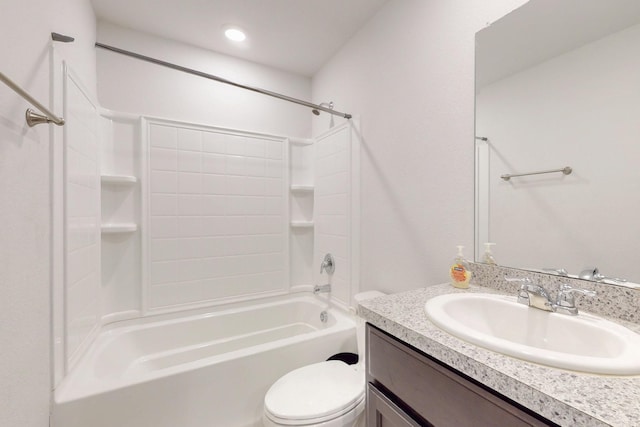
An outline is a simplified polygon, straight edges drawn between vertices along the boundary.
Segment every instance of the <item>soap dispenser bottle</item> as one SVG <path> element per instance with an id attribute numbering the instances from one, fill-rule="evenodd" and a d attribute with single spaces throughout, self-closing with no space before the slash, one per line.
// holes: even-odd
<path id="1" fill-rule="evenodd" d="M 485 251 L 482 259 L 482 263 L 495 265 L 496 263 L 495 259 L 491 250 L 491 246 L 495 246 L 495 243 L 485 243 Z"/>
<path id="2" fill-rule="evenodd" d="M 472 273 L 469 269 L 469 264 L 465 258 L 464 259 L 463 250 L 464 246 L 457 246 L 458 250 L 458 253 L 454 260 L 453 264 L 450 269 L 450 273 L 451 283 L 453 287 L 465 289 L 468 288 Z"/>

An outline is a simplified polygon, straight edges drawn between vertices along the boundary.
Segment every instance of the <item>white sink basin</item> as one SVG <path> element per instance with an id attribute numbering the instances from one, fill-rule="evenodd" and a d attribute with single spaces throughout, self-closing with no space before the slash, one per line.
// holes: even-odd
<path id="1" fill-rule="evenodd" d="M 517 358 L 559 368 L 598 374 L 627 375 L 640 374 L 640 335 L 620 325 L 595 316 L 583 313 L 575 316 L 548 312 L 517 303 L 515 297 L 486 294 L 459 293 L 434 297 L 425 304 L 426 315 L 435 325 L 457 337 L 482 347 Z"/>

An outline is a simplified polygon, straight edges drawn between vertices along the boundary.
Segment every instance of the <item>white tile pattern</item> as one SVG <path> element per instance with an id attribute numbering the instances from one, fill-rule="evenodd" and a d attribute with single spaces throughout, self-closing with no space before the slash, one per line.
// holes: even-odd
<path id="1" fill-rule="evenodd" d="M 149 125 L 149 214 L 148 251 L 149 268 L 147 295 L 147 306 L 151 309 L 161 309 L 179 305 L 198 305 L 208 301 L 220 300 L 285 289 L 286 228 L 283 141 L 239 132 L 231 133 L 215 129 L 151 121 Z"/>
<path id="2" fill-rule="evenodd" d="M 331 279 L 332 287 L 332 297 L 346 304 L 350 303 L 351 287 L 351 256 L 349 219 L 351 214 L 349 201 L 351 193 L 350 176 L 350 128 L 345 126 L 326 136 L 316 139 L 316 182 L 314 196 L 314 219 L 315 223 L 314 258 L 314 266 L 322 261 L 325 253 L 330 253 L 334 256 L 336 263 L 336 270 Z M 328 277 L 324 274 L 317 278 L 317 283 L 326 283 Z"/>
<path id="3" fill-rule="evenodd" d="M 67 362 L 70 366 L 82 346 L 98 326 L 100 317 L 100 205 L 99 140 L 98 117 L 95 107 L 86 96 L 70 74 L 67 79 L 65 114 L 65 152 L 66 173 L 64 186 L 65 190 L 65 256 L 66 352 Z"/>

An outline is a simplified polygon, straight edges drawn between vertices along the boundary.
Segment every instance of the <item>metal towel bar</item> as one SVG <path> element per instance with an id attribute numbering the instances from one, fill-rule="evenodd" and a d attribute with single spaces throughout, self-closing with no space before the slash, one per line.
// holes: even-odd
<path id="1" fill-rule="evenodd" d="M 501 175 L 501 178 L 506 181 L 509 181 L 512 177 L 516 177 L 532 175 L 552 173 L 558 172 L 562 172 L 565 176 L 572 173 L 572 168 L 568 166 L 565 167 L 560 169 L 558 169 L 541 171 L 517 174 L 507 174 Z"/>
<path id="2" fill-rule="evenodd" d="M 30 103 L 44 114 L 40 114 L 29 108 L 25 112 L 26 123 L 31 127 L 43 123 L 53 123 L 59 126 L 64 125 L 65 121 L 63 118 L 57 116 L 35 99 L 23 89 L 10 79 L 4 74 L 0 72 L 0 81 L 4 82 L 6 85 Z"/>

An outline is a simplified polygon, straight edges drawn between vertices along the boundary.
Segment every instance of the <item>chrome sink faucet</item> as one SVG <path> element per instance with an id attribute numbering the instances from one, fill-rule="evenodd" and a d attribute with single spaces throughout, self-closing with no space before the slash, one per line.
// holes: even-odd
<path id="1" fill-rule="evenodd" d="M 522 283 L 518 291 L 517 298 L 517 302 L 526 305 L 547 311 L 554 311 L 550 296 L 544 287 L 533 283 L 530 278 L 506 278 L 504 279 L 510 282 L 520 282 Z"/>
<path id="2" fill-rule="evenodd" d="M 522 283 L 518 291 L 517 298 L 517 302 L 528 306 L 547 311 L 571 315 L 578 315 L 578 310 L 575 304 L 575 299 L 574 294 L 578 293 L 592 297 L 596 295 L 596 291 L 574 288 L 566 284 L 562 284 L 554 303 L 549 294 L 544 287 L 533 283 L 531 279 L 527 278 L 504 278 L 509 282 L 520 282 Z"/>

